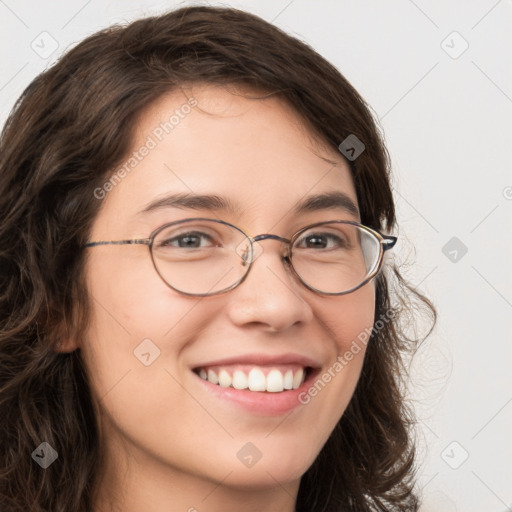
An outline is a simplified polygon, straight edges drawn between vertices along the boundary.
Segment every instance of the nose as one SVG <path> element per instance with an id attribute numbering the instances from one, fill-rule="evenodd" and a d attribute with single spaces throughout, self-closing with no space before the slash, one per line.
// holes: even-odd
<path id="1" fill-rule="evenodd" d="M 253 263 L 250 270 L 245 279 L 239 286 L 230 292 L 228 314 L 232 322 L 238 326 L 257 325 L 271 332 L 283 331 L 293 326 L 306 323 L 312 319 L 313 315 L 312 309 L 305 297 L 312 292 L 303 287 L 293 274 L 283 257 L 283 247 L 278 237 L 263 242 L 258 242 L 263 250 Z"/>

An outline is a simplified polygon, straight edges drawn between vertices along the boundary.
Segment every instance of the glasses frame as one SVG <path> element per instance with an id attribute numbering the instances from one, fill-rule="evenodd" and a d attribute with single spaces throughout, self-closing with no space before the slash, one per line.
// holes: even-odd
<path id="1" fill-rule="evenodd" d="M 267 239 L 277 240 L 286 245 L 286 252 L 283 258 L 300 283 L 308 289 L 320 295 L 337 296 L 349 294 L 357 290 L 369 282 L 380 272 L 383 263 L 384 253 L 394 247 L 399 237 L 385 235 L 374 229 L 354 221 L 341 220 L 325 221 L 314 223 L 300 229 L 289 239 L 273 234 L 261 234 L 251 238 L 241 229 L 228 222 L 218 219 L 199 217 L 184 219 L 164 224 L 153 231 L 148 238 L 140 239 L 111 240 L 107 241 L 92 241 L 85 244 L 84 248 L 108 245 L 148 245 L 151 259 L 155 270 L 164 283 L 172 289 L 184 295 L 202 297 L 224 294 L 239 286 L 247 277 L 254 262 L 254 243 Z M 219 291 L 203 293 L 193 293 L 185 292 L 174 287 L 162 276 L 155 262 L 153 251 L 153 242 L 159 233 L 171 226 L 188 223 L 194 221 L 203 221 L 214 222 L 234 228 L 247 238 L 250 244 L 250 261 L 244 258 L 244 264 L 248 264 L 246 272 L 239 280 L 229 287 Z M 306 231 L 316 226 L 341 223 L 355 226 L 369 233 L 378 240 L 380 248 L 377 262 L 370 274 L 357 286 L 343 292 L 323 292 L 306 283 L 296 271 L 291 260 L 293 245 L 299 236 Z"/>

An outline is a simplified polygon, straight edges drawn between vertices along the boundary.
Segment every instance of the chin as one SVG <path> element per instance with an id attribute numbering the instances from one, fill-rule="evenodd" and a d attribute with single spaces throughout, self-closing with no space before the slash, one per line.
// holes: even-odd
<path id="1" fill-rule="evenodd" d="M 246 490 L 260 490 L 274 488 L 278 485 L 284 485 L 298 481 L 314 462 L 318 453 L 312 453 L 308 450 L 299 441 L 290 448 L 273 449 L 269 454 L 262 453 L 261 458 L 250 467 L 246 466 L 237 459 L 235 467 L 231 467 L 232 472 L 226 480 L 226 485 L 233 486 Z M 218 476 L 219 480 L 225 478 L 227 473 Z"/>
<path id="2" fill-rule="evenodd" d="M 294 464 L 275 464 L 271 462 L 265 465 L 260 461 L 256 467 L 244 469 L 238 468 L 226 479 L 225 484 L 228 486 L 234 487 L 244 491 L 259 491 L 273 488 L 297 482 L 300 479 L 310 466 L 310 461 Z M 218 480 L 220 480 L 227 475 L 221 475 Z M 261 463 L 262 465 L 258 468 Z"/>

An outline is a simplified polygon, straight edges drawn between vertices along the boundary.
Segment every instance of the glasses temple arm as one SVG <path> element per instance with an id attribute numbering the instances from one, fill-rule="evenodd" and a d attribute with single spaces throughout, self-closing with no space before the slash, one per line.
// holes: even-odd
<path id="1" fill-rule="evenodd" d="M 89 242 L 84 245 L 84 247 L 92 247 L 104 245 L 118 245 L 133 244 L 137 244 L 150 245 L 150 239 L 130 239 L 132 240 L 109 241 L 103 241 Z"/>
<path id="2" fill-rule="evenodd" d="M 388 236 L 384 236 L 382 241 L 383 251 L 389 250 L 390 249 L 394 247 L 398 239 L 398 237 L 387 235 Z"/>

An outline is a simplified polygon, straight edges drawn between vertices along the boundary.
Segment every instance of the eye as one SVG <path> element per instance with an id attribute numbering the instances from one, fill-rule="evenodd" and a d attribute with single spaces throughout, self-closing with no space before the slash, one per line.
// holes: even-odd
<path id="1" fill-rule="evenodd" d="M 341 249 L 349 247 L 349 241 L 342 235 L 330 233 L 312 233 L 310 232 L 299 239 L 296 243 L 296 248 L 319 249 Z"/>
<path id="2" fill-rule="evenodd" d="M 190 248 L 192 249 L 201 248 L 209 248 L 219 246 L 219 245 L 213 238 L 213 237 L 206 233 L 198 231 L 190 231 L 172 237 L 163 239 L 158 246 L 165 247 Z"/>

